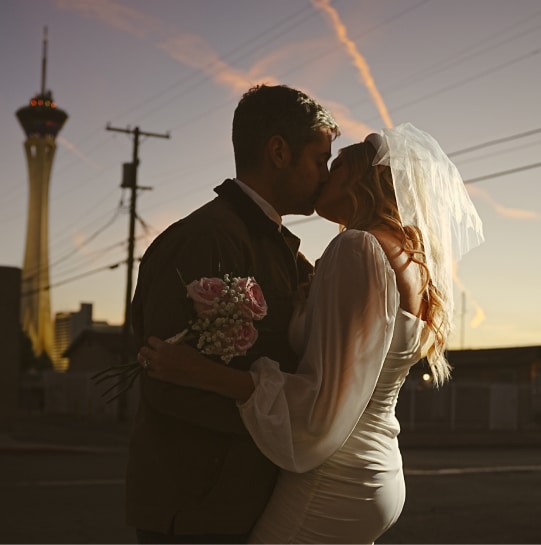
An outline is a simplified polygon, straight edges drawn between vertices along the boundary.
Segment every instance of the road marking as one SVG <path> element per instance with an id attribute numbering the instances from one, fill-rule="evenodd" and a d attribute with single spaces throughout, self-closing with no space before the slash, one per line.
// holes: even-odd
<path id="1" fill-rule="evenodd" d="M 434 469 L 404 469 L 404 474 L 412 476 L 426 476 L 453 475 L 483 473 L 527 472 L 537 471 L 541 471 L 541 465 L 522 465 L 520 466 L 503 466 L 481 467 L 450 468 Z M 60 487 L 83 486 L 123 486 L 126 482 L 122 479 L 91 479 L 93 480 L 33 481 L 0 482 L 0 487 Z"/>
<path id="2" fill-rule="evenodd" d="M 82 480 L 60 481 L 26 481 L 4 482 L 0 483 L 0 487 L 52 487 L 75 486 L 120 486 L 125 484 L 125 481 L 120 479 L 94 479 L 92 480 Z"/>
<path id="3" fill-rule="evenodd" d="M 450 468 L 438 469 L 404 469 L 404 474 L 417 476 L 422 475 L 453 475 L 462 474 L 485 473 L 495 473 L 533 471 L 541 471 L 541 465 L 523 465 L 519 466 L 503 466 L 481 467 Z"/>

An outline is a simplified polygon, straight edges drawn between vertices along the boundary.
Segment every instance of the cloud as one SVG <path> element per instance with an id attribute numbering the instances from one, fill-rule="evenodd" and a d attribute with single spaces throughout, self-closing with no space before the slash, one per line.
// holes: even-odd
<path id="1" fill-rule="evenodd" d="M 191 33 L 180 33 L 170 30 L 165 23 L 151 15 L 114 0 L 54 0 L 57 8 L 74 12 L 84 17 L 93 19 L 113 29 L 130 35 L 142 40 L 154 41 L 154 45 L 173 59 L 185 65 L 201 71 L 209 76 L 219 84 L 229 88 L 237 93 L 244 91 L 258 80 L 262 79 L 268 83 L 276 83 L 275 77 L 258 75 L 259 69 L 247 72 L 233 68 L 221 60 L 214 50 L 198 35 Z"/>
<path id="2" fill-rule="evenodd" d="M 475 329 L 476 328 L 480 326 L 486 319 L 486 316 L 482 308 L 474 301 L 473 302 L 475 306 L 475 315 L 471 321 L 470 323 L 471 327 Z"/>
<path id="3" fill-rule="evenodd" d="M 189 66 L 206 74 L 212 79 L 219 84 L 227 87 L 237 93 L 245 91 L 249 87 L 261 78 L 244 71 L 233 68 L 229 65 L 221 60 L 212 48 L 199 36 L 192 34 L 179 34 L 157 44 L 158 48 L 163 51 L 173 59 L 187 66 Z M 265 81 L 269 83 L 274 81 L 274 78 L 266 77 Z"/>
<path id="4" fill-rule="evenodd" d="M 468 191 L 471 196 L 477 196 L 489 205 L 500 215 L 507 218 L 520 220 L 537 221 L 541 218 L 540 214 L 538 212 L 524 209 L 512 208 L 507 207 L 497 201 L 485 190 L 479 187 L 468 185 Z"/>
<path id="5" fill-rule="evenodd" d="M 179 63 L 200 71 L 210 77 L 213 81 L 239 95 L 254 84 L 262 82 L 271 85 L 280 83 L 275 76 L 266 72 L 272 64 L 276 64 L 280 58 L 291 55 L 291 48 L 286 48 L 269 52 L 257 60 L 249 70 L 238 69 L 223 61 L 213 48 L 200 36 L 193 33 L 181 33 L 169 27 L 165 22 L 116 0 L 54 0 L 57 8 L 74 12 L 97 21 L 104 25 L 142 40 L 147 40 L 164 53 Z M 347 108 L 339 104 L 322 102 L 333 112 L 344 134 L 349 134 L 354 141 L 358 141 L 371 131 L 366 125 L 353 120 Z M 367 86 L 372 89 L 373 94 L 378 95 L 366 65 L 362 71 Z M 358 64 L 364 61 L 358 53 L 355 58 Z"/>
<path id="6" fill-rule="evenodd" d="M 116 30 L 127 33 L 140 39 L 147 37 L 160 29 L 161 23 L 157 18 L 114 0 L 55 0 L 55 6 L 60 9 L 75 12 L 85 17 L 94 19 Z"/>

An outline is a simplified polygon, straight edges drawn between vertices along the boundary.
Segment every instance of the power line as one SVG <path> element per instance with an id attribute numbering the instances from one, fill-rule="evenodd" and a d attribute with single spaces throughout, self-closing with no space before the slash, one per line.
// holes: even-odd
<path id="1" fill-rule="evenodd" d="M 535 163 L 533 164 L 527 165 L 508 170 L 502 171 L 479 177 L 463 181 L 466 184 L 474 183 L 494 178 L 516 173 L 541 167 L 541 163 Z M 315 215 L 317 216 L 312 216 L 293 221 L 288 223 L 289 226 L 297 225 L 309 222 L 320 219 L 324 219 L 319 216 Z"/>
<path id="2" fill-rule="evenodd" d="M 247 54 L 244 48 L 254 42 L 251 41 L 238 47 L 225 56 L 226 59 L 231 58 L 232 53 L 241 53 L 235 57 L 242 58 Z M 268 34 L 272 31 L 279 29 L 282 27 L 285 21 L 284 21 L 268 29 L 262 33 L 259 37 L 262 35 Z M 388 18 L 390 19 L 385 20 L 379 25 L 363 33 L 363 37 L 367 33 L 384 24 L 387 24 L 393 18 Z M 277 35 L 281 35 L 286 32 L 289 32 L 289 28 L 285 28 Z M 265 43 L 271 42 L 277 38 L 274 37 L 269 40 L 266 40 Z M 302 13 L 303 9 L 299 12 L 293 15 L 297 16 Z M 425 2 L 421 2 L 411 8 L 412 9 Z M 459 153 L 463 152 L 463 150 L 458 151 L 454 153 Z M 304 22 L 307 18 L 303 18 L 301 22 Z M 202 84 L 204 82 L 202 81 L 195 86 Z M 148 111 L 145 113 L 143 112 L 144 115 L 148 115 Z M 145 105 L 149 103 L 149 101 L 145 101 Z M 207 77 L 203 79 L 206 81 L 209 78 Z M 210 113 L 206 111 L 203 115 Z M 193 118 L 190 122 L 194 122 Z M 258 48 L 262 47 L 260 44 Z M 190 89 L 194 88 L 192 85 Z M 163 96 L 162 94 L 157 96 Z"/>
<path id="3" fill-rule="evenodd" d="M 448 156 L 461 154 L 495 145 L 540 133 L 541 133 L 541 128 L 540 128 L 490 141 L 467 148 L 448 154 Z M 541 167 L 541 163 L 534 163 L 512 169 L 501 171 L 463 181 L 465 184 L 474 183 L 497 177 L 500 177 Z M 321 219 L 317 216 L 312 216 L 289 222 L 289 225 L 298 225 L 319 219 Z M 136 214 L 136 219 L 139 220 L 143 228 L 147 229 L 148 225 Z M 124 244 L 123 242 L 109 246 L 104 250 L 108 250 L 119 245 Z M 79 276 L 66 280 L 67 283 L 79 278 Z M 147 235 L 141 235 L 135 239 L 145 238 Z"/>
<path id="4" fill-rule="evenodd" d="M 493 146 L 527 137 L 541 133 L 541 128 L 538 128 L 492 140 L 461 149 L 454 152 L 448 153 L 449 157 L 459 155 Z M 465 181 L 465 183 L 474 183 L 492 178 L 506 175 L 539 167 L 539 163 L 525 166 L 510 170 L 499 172 Z M 318 218 L 315 216 L 297 220 L 290 223 L 290 225 L 297 225 L 302 224 L 308 221 L 313 221 Z M 86 239 L 83 244 L 86 244 L 107 226 L 104 226 Z M 54 262 L 54 266 L 77 251 L 77 249 L 63 258 Z M 146 225 L 137 214 L 136 217 L 140 221 L 142 226 Z M 145 237 L 136 237 L 137 240 Z M 168 197 L 167 202 L 172 200 Z M 179 175 L 177 171 L 175 178 Z"/>
<path id="5" fill-rule="evenodd" d="M 74 274 L 86 269 L 92 264 L 96 263 L 100 259 L 113 252 L 118 256 L 119 249 L 124 250 L 127 246 L 127 240 L 123 239 L 105 247 L 100 248 L 88 253 L 78 256 L 77 262 L 72 262 L 64 264 L 61 269 L 56 267 L 53 274 L 54 278 Z"/>
<path id="6" fill-rule="evenodd" d="M 30 290 L 21 294 L 21 297 L 25 297 L 33 294 L 41 289 L 45 290 L 49 290 L 57 287 L 91 275 L 106 270 L 112 270 L 127 262 L 124 260 L 119 262 L 118 262 L 111 265 L 105 266 L 88 271 L 85 272 L 65 280 L 46 286 L 43 288 L 37 288 L 33 290 Z"/>
<path id="7" fill-rule="evenodd" d="M 491 41 L 495 37 L 501 37 L 502 34 L 538 16 L 541 12 L 539 11 L 520 21 L 520 22 L 500 30 L 496 33 L 472 46 L 469 46 L 449 58 L 437 62 L 426 68 L 414 73 L 390 87 L 385 89 L 385 96 L 400 93 L 404 93 L 404 89 L 420 82 L 432 76 L 458 66 L 471 59 L 487 51 L 493 52 L 495 48 L 510 42 L 514 41 L 528 33 L 536 31 L 539 27 L 538 25 L 521 33 L 481 49 L 484 44 Z M 369 97 L 360 101 L 354 103 L 351 107 L 356 107 L 371 101 Z"/>
<path id="8" fill-rule="evenodd" d="M 299 23 L 303 23 L 319 13 L 314 9 L 307 14 L 305 13 L 310 10 L 310 6 L 306 6 L 274 25 L 259 33 L 255 41 L 260 43 L 253 47 L 254 39 L 244 43 L 230 51 L 224 58 L 229 61 L 237 62 L 242 59 L 269 44 L 274 42 L 279 37 L 291 31 L 292 27 L 297 28 Z M 428 2 L 430 0 L 422 0 L 414 5 L 387 18 L 363 33 L 365 35 L 381 27 L 402 16 L 408 12 Z M 204 75 L 190 87 L 181 91 L 177 96 L 184 94 L 188 91 L 198 87 L 206 81 L 214 74 L 219 74 L 223 69 L 213 70 L 211 75 Z M 176 126 L 181 126 L 192 123 L 203 117 L 205 117 L 215 110 L 230 102 L 216 106 Z M 128 111 L 132 111 L 139 108 L 142 104 L 149 104 L 150 100 L 147 100 L 132 107 Z M 270 35 L 271 37 L 261 42 L 261 37 Z M 151 113 L 148 109 L 143 115 L 144 118 Z M 186 84 L 193 75 L 183 79 Z M 213 69 L 213 64 L 209 63 L 206 68 Z M 319 57 L 308 61 L 310 63 L 320 59 Z M 167 103 L 162 102 L 159 107 L 164 107 Z M 160 92 L 157 97 L 163 96 L 164 92 Z M 74 184 L 71 189 L 78 189 Z M 88 139 L 88 137 L 80 141 L 82 142 Z M 150 111 L 156 111 L 155 107 Z M 92 136 L 96 131 L 89 135 Z"/>
<path id="9" fill-rule="evenodd" d="M 520 133 L 506 137 L 493 140 L 450 153 L 447 155 L 450 157 L 474 151 L 502 143 L 508 142 L 514 140 L 541 133 L 541 128 Z"/>
<path id="10" fill-rule="evenodd" d="M 466 184 L 470 183 L 474 183 L 497 177 L 505 176 L 511 174 L 541 167 L 541 163 L 535 163 L 533 164 L 527 165 L 504 171 L 500 171 L 495 173 L 470 179 L 464 182 Z"/>
<path id="11" fill-rule="evenodd" d="M 222 58 L 230 62 L 238 62 L 248 56 L 253 54 L 292 29 L 297 30 L 299 25 L 314 16 L 318 13 L 314 11 L 299 20 L 295 20 L 295 18 L 311 8 L 306 6 L 288 17 L 259 34 L 255 40 L 250 40 L 235 48 Z M 152 100 L 155 105 L 152 109 L 148 110 L 138 118 L 139 121 L 146 118 L 150 114 L 160 110 L 187 93 L 199 87 L 211 78 L 221 74 L 228 70 L 230 65 L 223 66 L 215 61 L 210 62 L 198 69 L 204 73 L 199 73 L 199 78 L 190 86 L 181 90 L 164 102 L 157 104 Z M 287 27 L 269 39 L 254 46 L 254 42 L 260 41 L 262 37 L 283 26 L 287 24 Z M 215 106 L 208 111 L 212 111 L 230 103 L 229 101 L 220 106 Z M 184 80 L 188 81 L 193 78 L 190 76 Z M 241 55 L 232 56 L 239 51 Z M 150 100 L 145 100 L 144 104 L 150 103 Z M 216 64 L 221 68 L 215 69 Z M 171 129 L 177 128 L 174 125 Z"/>
<path id="12" fill-rule="evenodd" d="M 103 248 L 97 250 L 92 254 L 88 256 L 83 256 L 86 258 L 90 257 L 103 256 L 107 253 L 118 247 L 122 247 L 127 246 L 127 240 L 122 240 Z M 62 284 L 69 283 L 80 278 L 80 275 L 76 275 L 67 277 L 52 284 L 48 287 L 55 287 Z M 74 266 L 73 266 L 71 270 L 77 270 L 88 265 L 80 263 Z M 137 236 L 135 240 L 145 239 L 147 236 L 147 234 Z M 65 274 L 71 271 L 69 270 L 65 270 L 61 273 Z M 107 266 L 104 268 L 116 268 L 116 266 Z M 103 269 L 95 269 L 94 272 L 99 272 Z M 84 277 L 87 273 L 82 273 Z M 60 273 L 55 273 L 55 276 L 59 274 Z M 124 263 L 124 261 L 118 264 Z"/>
<path id="13" fill-rule="evenodd" d="M 299 69 L 315 62 L 320 62 L 325 57 L 331 54 L 338 49 L 344 47 L 339 43 L 333 47 L 327 48 L 324 54 L 318 53 L 311 58 L 303 61 L 286 72 L 282 74 L 282 80 L 286 76 L 292 73 L 296 73 Z M 421 0 L 420 2 L 385 19 L 380 23 L 363 32 L 363 37 L 369 33 L 388 24 L 398 18 L 426 3 L 431 0 Z M 229 101 L 215 105 L 205 111 L 172 127 L 174 130 L 194 122 L 214 111 L 227 105 L 231 102 Z M 267 43 L 264 43 L 253 49 L 251 49 L 246 53 L 251 54 Z M 217 75 L 225 71 L 228 67 L 224 67 L 213 74 Z M 285 28 L 278 36 L 280 36 L 290 30 Z M 315 10 L 314 13 L 302 20 L 302 22 L 316 14 Z M 237 61 L 243 58 L 243 55 L 235 61 Z M 211 78 L 208 75 L 205 80 Z M 271 42 L 277 37 L 275 35 Z"/>
<path id="14" fill-rule="evenodd" d="M 51 289 L 80 279 L 93 274 L 109 269 L 114 269 L 128 261 L 125 260 L 120 262 L 88 271 L 68 278 L 45 287 L 44 289 Z M 541 162 L 512 169 L 498 172 L 464 181 L 465 184 L 474 183 L 485 180 L 541 167 Z M 288 225 L 298 225 L 320 219 L 324 219 L 317 216 L 312 216 L 288 222 Z M 106 251 L 116 246 L 122 245 L 126 242 L 118 242 L 106 248 Z M 22 294 L 24 296 L 29 295 L 37 290 L 33 290 L 33 291 Z M 136 239 L 145 238 L 145 235 L 141 235 Z"/>
<path id="15" fill-rule="evenodd" d="M 541 53 L 541 47 L 519 56 L 483 71 L 475 73 L 474 75 L 465 78 L 421 96 L 393 108 L 393 112 L 396 112 L 430 98 L 460 87 L 464 85 L 486 76 L 492 74 L 517 63 L 533 57 Z M 375 116 L 366 121 L 370 122 L 379 118 L 379 116 Z"/>
<path id="16" fill-rule="evenodd" d="M 112 270 L 125 263 L 128 261 L 124 260 L 111 265 L 105 266 L 82 273 L 47 286 L 42 289 L 51 289 L 80 279 L 85 277 L 108 269 Z M 492 178 L 541 167 L 541 163 L 537 163 L 525 166 L 505 171 L 502 171 L 465 181 L 464 183 L 473 183 Z M 288 223 L 288 225 L 298 225 L 320 219 L 324 219 L 317 216 L 308 217 L 293 221 Z M 118 242 L 104 249 L 108 250 L 116 246 L 122 245 L 126 242 Z M 24 293 L 23 296 L 29 295 L 37 290 L 30 292 Z M 145 235 L 141 235 L 139 238 L 145 238 Z"/>
<path id="17" fill-rule="evenodd" d="M 502 138 L 489 141 L 473 146 L 447 154 L 449 157 L 488 147 L 494 145 L 518 139 L 536 134 L 541 133 L 541 128 L 539 128 Z M 464 181 L 465 184 L 478 182 L 519 172 L 541 167 L 541 162 L 512 169 L 498 172 Z M 320 219 L 319 216 L 312 216 L 310 217 L 304 218 L 288 223 L 288 225 L 297 225 Z"/>
<path id="18" fill-rule="evenodd" d="M 259 33 L 256 40 L 259 44 L 254 47 L 254 40 L 247 41 L 228 52 L 223 58 L 231 62 L 236 62 L 272 43 L 278 38 L 291 31 L 292 28 L 297 29 L 299 24 L 305 22 L 319 13 L 315 9 L 305 15 L 306 11 L 311 10 L 310 6 L 306 6 L 274 25 Z M 143 113 L 139 119 L 143 119 L 152 113 L 164 107 L 173 100 L 202 85 L 214 75 L 222 73 L 226 68 L 221 68 L 217 70 L 211 70 L 211 74 L 205 73 L 191 86 L 182 90 L 172 98 L 155 106 Z M 168 88 L 154 95 L 150 99 L 146 99 L 125 110 L 120 116 L 124 116 L 128 113 L 150 103 L 155 104 L 155 99 L 164 95 L 167 91 L 193 79 L 195 75 L 191 74 Z M 430 0 L 421 0 L 420 2 L 385 19 L 380 23 L 363 32 L 363 36 L 399 18 L 429 1 Z M 172 127 L 177 128 L 190 124 L 208 115 L 214 111 L 229 104 L 230 100 L 213 107 L 199 114 Z M 321 56 L 317 56 L 303 63 L 304 65 L 321 60 Z M 280 32 L 261 42 L 261 38 L 270 34 L 276 30 Z M 212 69 L 215 63 L 206 64 L 201 70 L 207 70 Z M 329 53 L 341 46 L 337 46 L 328 51 Z M 81 142 L 89 138 L 85 137 Z M 92 135 L 98 131 L 94 130 Z"/>
<path id="19" fill-rule="evenodd" d="M 83 242 L 63 256 L 54 261 L 55 262 L 50 263 L 50 267 L 53 267 L 63 262 L 75 254 L 79 252 L 81 248 L 85 246 L 98 236 L 101 233 L 106 230 L 109 226 L 113 224 L 117 218 L 121 208 L 122 202 L 120 202 L 117 207 L 112 218 L 85 239 Z M 44 269 L 48 266 L 43 266 L 38 268 L 27 275 L 25 279 L 26 280 L 40 273 Z"/>
<path id="20" fill-rule="evenodd" d="M 174 126 L 175 129 L 188 125 L 199 119 L 204 117 L 213 111 L 226 105 L 229 103 L 222 103 L 211 108 L 199 114 Z M 514 59 L 509 62 L 499 65 L 490 70 L 481 75 L 483 75 L 502 68 L 524 59 L 525 57 L 538 54 L 541 50 L 536 50 L 521 57 Z M 423 1 L 404 12 L 400 12 L 399 14 L 384 21 L 381 25 L 388 23 L 394 18 L 398 17 L 424 3 Z M 454 86 L 447 87 L 433 93 L 424 97 L 426 98 L 434 94 L 438 94 L 454 87 Z M 473 78 L 468 79 L 458 83 L 460 86 Z M 454 153 L 456 154 L 465 152 L 465 150 L 461 150 Z M 404 104 L 401 108 L 410 105 L 408 104 Z M 479 76 L 476 76 L 472 79 L 475 79 Z M 321 56 L 317 58 L 320 60 Z"/>
<path id="21" fill-rule="evenodd" d="M 266 45 L 273 42 L 280 36 L 298 27 L 298 25 L 315 16 L 317 12 L 311 10 L 309 4 L 305 6 L 257 35 L 256 40 L 260 42 L 262 37 L 266 36 L 286 26 L 281 32 L 255 47 L 253 47 L 254 39 L 247 41 L 236 47 L 224 56 L 224 59 L 228 59 L 237 53 L 241 53 L 234 58 L 237 62 L 248 54 L 252 54 Z M 201 85 L 211 77 L 205 73 L 202 77 L 199 73 L 199 80 L 193 85 L 175 96 L 181 95 Z M 142 105 L 155 104 L 155 100 L 146 99 L 123 112 L 120 116 L 124 116 L 127 113 L 140 108 Z M 193 79 L 194 74 L 191 75 L 176 83 L 171 87 L 153 96 L 152 98 L 163 96 L 166 92 L 182 83 L 188 83 L 190 79 Z M 97 133 L 99 129 L 94 129 L 91 133 L 79 140 L 77 145 L 88 140 Z M 60 173 L 78 162 L 72 161 L 70 164 L 60 166 Z M 88 180 L 80 184 L 71 186 L 71 190 L 77 190 L 84 183 L 88 184 Z M 102 177 L 104 173 L 112 168 L 111 166 L 105 168 L 97 175 Z M 104 145 L 104 141 L 101 141 L 90 150 L 94 150 Z M 212 69 L 214 63 L 209 63 L 204 69 Z M 150 112 L 143 112 L 144 117 L 148 116 Z M 220 70 L 216 71 L 213 73 L 220 73 Z M 92 176 L 90 180 L 94 179 L 96 176 Z M 204 112 L 207 115 L 211 112 Z M 154 107 L 152 111 L 157 110 Z M 162 107 L 166 105 L 162 103 Z M 68 192 L 64 192 L 63 196 Z"/>

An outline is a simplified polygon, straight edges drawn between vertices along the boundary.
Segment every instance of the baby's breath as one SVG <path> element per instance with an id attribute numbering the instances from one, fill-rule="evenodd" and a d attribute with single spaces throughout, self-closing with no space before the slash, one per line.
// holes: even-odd
<path id="1" fill-rule="evenodd" d="M 254 322 L 243 314 L 240 307 L 249 300 L 244 288 L 239 282 L 240 278 L 225 274 L 223 278 L 225 285 L 221 293 L 212 304 L 210 312 L 198 316 L 190 323 L 190 331 L 198 333 L 197 348 L 203 353 L 209 355 L 219 355 L 223 361 L 227 363 L 234 357 L 245 353 L 237 351 L 236 340 L 244 328 Z"/>

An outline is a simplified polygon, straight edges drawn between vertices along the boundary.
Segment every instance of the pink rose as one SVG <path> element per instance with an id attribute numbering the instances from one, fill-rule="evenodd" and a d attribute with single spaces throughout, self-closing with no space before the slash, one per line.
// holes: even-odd
<path id="1" fill-rule="evenodd" d="M 247 299 L 242 305 L 242 310 L 246 317 L 256 320 L 260 320 L 266 316 L 268 308 L 261 288 L 252 276 L 238 279 L 238 285 L 246 295 Z"/>
<path id="2" fill-rule="evenodd" d="M 239 332 L 235 335 L 234 343 L 235 353 L 239 355 L 245 355 L 247 350 L 252 347 L 255 343 L 258 337 L 258 333 L 257 331 L 251 322 L 245 322 Z"/>
<path id="3" fill-rule="evenodd" d="M 193 300 L 195 309 L 198 315 L 200 315 L 212 312 L 213 303 L 221 297 L 223 290 L 227 288 L 226 283 L 221 279 L 214 277 L 209 278 L 204 277 L 199 280 L 195 280 L 187 285 L 187 296 Z"/>

